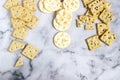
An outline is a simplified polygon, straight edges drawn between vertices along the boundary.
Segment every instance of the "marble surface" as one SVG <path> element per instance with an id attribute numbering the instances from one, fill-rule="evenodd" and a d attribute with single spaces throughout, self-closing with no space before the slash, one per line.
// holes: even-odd
<path id="1" fill-rule="evenodd" d="M 18 68 L 16 68 L 12 65 L 14 65 L 17 58 L 21 55 L 20 52 L 22 51 L 20 51 L 13 53 L 9 53 L 7 50 L 10 43 L 13 38 L 11 36 L 12 30 L 10 20 L 10 14 L 3 6 L 6 0 L 0 0 L 0 80 L 120 80 L 120 29 L 120 4 L 119 0 L 109 0 L 112 4 L 112 8 L 110 9 L 114 12 L 115 16 L 115 17 L 111 24 L 111 29 L 118 37 L 117 39 L 112 46 L 109 47 L 103 44 L 102 43 L 102 47 L 94 51 L 89 51 L 85 42 L 85 39 L 91 36 L 96 34 L 96 30 L 92 31 L 85 31 L 84 28 L 79 28 L 79 29 L 75 27 L 75 20 L 79 14 L 83 14 L 86 10 L 83 6 L 81 2 L 79 10 L 73 13 L 73 20 L 70 28 L 67 32 L 71 35 L 72 39 L 72 42 L 70 46 L 66 49 L 58 49 L 54 46 L 53 42 L 53 38 L 54 34 L 56 34 L 57 31 L 53 28 L 52 23 L 53 18 L 55 14 L 54 13 L 50 14 L 45 14 L 37 10 L 35 14 L 40 19 L 40 23 L 36 26 L 36 28 L 30 31 L 27 37 L 24 41 L 26 43 L 30 43 L 34 45 L 39 48 L 41 52 L 39 54 L 33 61 L 31 61 L 24 57 L 25 66 Z"/>

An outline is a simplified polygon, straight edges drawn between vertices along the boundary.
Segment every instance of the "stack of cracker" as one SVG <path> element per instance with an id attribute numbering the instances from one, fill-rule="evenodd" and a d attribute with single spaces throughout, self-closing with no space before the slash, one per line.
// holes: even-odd
<path id="1" fill-rule="evenodd" d="M 79 1 L 80 0 L 63 0 L 63 2 L 60 1 L 62 0 L 40 0 L 39 7 L 41 11 L 45 13 L 49 13 L 56 12 L 56 15 L 53 21 L 53 25 L 56 30 L 59 31 L 54 37 L 54 43 L 56 47 L 61 48 L 66 48 L 70 45 L 71 41 L 71 39 L 70 35 L 66 32 L 65 31 L 69 29 L 72 19 L 73 15 L 72 17 L 72 13 L 78 9 L 80 4 Z"/>
<path id="2" fill-rule="evenodd" d="M 39 19 L 35 16 L 34 15 L 35 10 L 36 12 L 37 6 L 36 0 L 23 0 L 23 2 L 22 3 L 17 0 L 7 0 L 4 6 L 4 7 L 10 11 L 11 15 L 11 24 L 12 22 L 13 31 L 12 36 L 16 39 L 12 40 L 12 41 L 10 45 L 8 50 L 13 53 L 14 52 L 19 51 L 17 50 L 22 50 L 23 48 L 22 54 L 28 58 L 32 60 L 33 60 L 38 53 L 39 51 L 35 46 L 28 44 L 26 46 L 26 44 L 22 42 L 26 37 L 29 30 L 34 28 L 37 24 L 39 21 Z M 23 61 L 21 56 L 20 56 L 17 61 L 15 65 L 17 67 L 23 66 Z"/>
<path id="3" fill-rule="evenodd" d="M 94 26 L 93 26 L 97 19 L 98 21 L 98 18 L 101 22 L 102 23 L 97 23 L 96 26 L 97 31 L 97 35 L 95 35 L 87 39 L 86 40 L 86 41 L 88 45 L 89 50 L 95 50 L 95 49 L 100 47 L 101 46 L 101 42 L 100 41 L 104 42 L 105 44 L 109 46 L 114 42 L 117 37 L 113 32 L 111 32 L 110 28 L 110 24 L 114 17 L 114 14 L 110 11 L 111 3 L 106 1 L 107 0 L 82 0 L 83 3 L 85 8 L 87 8 L 87 12 L 83 15 L 79 15 L 79 16 L 76 22 L 78 28 L 80 28 L 84 23 L 85 25 L 85 30 L 94 30 Z"/>

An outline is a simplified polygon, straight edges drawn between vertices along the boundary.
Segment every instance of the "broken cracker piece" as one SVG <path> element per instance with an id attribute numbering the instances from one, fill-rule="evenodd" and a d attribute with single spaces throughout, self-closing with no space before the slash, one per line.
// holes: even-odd
<path id="1" fill-rule="evenodd" d="M 17 61 L 16 62 L 15 67 L 20 67 L 24 65 L 24 63 L 22 57 L 19 57 Z"/>
<path id="2" fill-rule="evenodd" d="M 15 40 L 13 40 L 10 45 L 8 50 L 11 52 L 15 52 L 16 51 L 24 48 L 25 46 L 25 44 L 19 41 Z"/>

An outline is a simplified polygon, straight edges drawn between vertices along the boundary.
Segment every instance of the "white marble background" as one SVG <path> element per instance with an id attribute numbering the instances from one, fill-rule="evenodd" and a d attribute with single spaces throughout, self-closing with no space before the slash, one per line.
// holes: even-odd
<path id="1" fill-rule="evenodd" d="M 17 58 L 21 55 L 19 51 L 15 53 L 9 53 L 7 50 L 8 47 L 10 42 L 13 38 L 11 36 L 12 30 L 10 20 L 10 14 L 3 6 L 6 1 L 7 0 L 0 0 L 0 80 L 120 80 L 120 29 L 120 4 L 119 0 L 108 0 L 113 4 L 111 9 L 116 16 L 115 17 L 111 24 L 111 28 L 114 33 L 117 34 L 118 38 L 117 39 L 112 46 L 109 47 L 103 44 L 104 45 L 100 48 L 94 51 L 89 51 L 85 42 L 85 39 L 95 34 L 96 34 L 96 30 L 92 31 L 85 31 L 84 28 L 79 28 L 79 29 L 75 27 L 75 18 L 76 20 L 78 14 L 82 14 L 87 10 L 83 7 L 82 3 L 80 3 L 80 7 L 78 11 L 76 11 L 73 15 L 73 20 L 70 28 L 67 32 L 71 35 L 72 39 L 72 42 L 70 46 L 66 49 L 58 49 L 54 46 L 53 41 L 53 37 L 54 35 L 57 31 L 53 28 L 52 24 L 53 16 L 55 15 L 54 13 L 50 14 L 45 14 L 41 12 L 38 9 L 35 15 L 40 18 L 40 23 L 38 24 L 34 30 L 30 31 L 27 37 L 24 42 L 26 43 L 30 43 L 38 47 L 41 51 L 39 55 L 32 61 L 31 61 L 24 57 L 25 64 L 24 66 L 19 68 L 16 68 L 12 65 L 14 65 Z"/>

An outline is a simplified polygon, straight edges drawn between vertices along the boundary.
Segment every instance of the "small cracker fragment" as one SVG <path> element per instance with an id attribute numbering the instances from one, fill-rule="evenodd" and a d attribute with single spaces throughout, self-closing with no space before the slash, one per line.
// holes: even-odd
<path id="1" fill-rule="evenodd" d="M 69 11 L 73 12 L 79 9 L 80 3 L 80 1 L 78 0 L 64 0 L 63 3 L 63 8 Z"/>
<path id="2" fill-rule="evenodd" d="M 90 10 L 93 15 L 97 15 L 104 9 L 105 5 L 105 1 L 103 0 L 96 0 L 92 2 L 88 5 L 88 6 Z"/>
<path id="3" fill-rule="evenodd" d="M 36 26 L 39 21 L 39 19 L 35 16 L 33 16 L 31 22 L 30 22 L 25 25 L 30 28 L 31 29 L 32 29 Z"/>
<path id="4" fill-rule="evenodd" d="M 79 28 L 82 27 L 83 23 L 81 20 L 77 19 L 76 21 L 76 25 L 78 29 Z"/>
<path id="5" fill-rule="evenodd" d="M 86 39 L 86 40 L 89 50 L 94 50 L 100 47 L 101 47 L 101 43 L 98 36 L 96 35 L 94 36 L 93 36 L 89 38 Z"/>
<path id="6" fill-rule="evenodd" d="M 11 18 L 12 26 L 14 29 L 21 28 L 25 27 L 26 23 L 23 21 L 19 19 Z"/>
<path id="7" fill-rule="evenodd" d="M 23 6 L 33 11 L 36 11 L 37 7 L 37 3 L 36 0 L 23 0 Z"/>
<path id="8" fill-rule="evenodd" d="M 106 2 L 106 8 L 109 9 L 111 8 L 112 4 L 110 2 Z"/>
<path id="9" fill-rule="evenodd" d="M 96 17 L 92 16 L 86 16 L 86 24 L 91 24 L 96 23 L 94 22 L 98 19 Z"/>
<path id="10" fill-rule="evenodd" d="M 102 23 L 98 23 L 96 27 L 97 29 L 97 34 L 100 36 L 106 31 L 110 29 L 110 27 L 106 24 Z"/>
<path id="11" fill-rule="evenodd" d="M 23 13 L 24 9 L 22 6 L 15 6 L 16 7 L 12 7 L 10 10 L 11 14 L 13 18 L 21 18 L 24 12 Z"/>
<path id="12" fill-rule="evenodd" d="M 94 30 L 94 28 L 93 24 L 86 24 L 85 26 L 85 30 Z"/>
<path id="13" fill-rule="evenodd" d="M 19 41 L 15 40 L 13 40 L 10 45 L 8 50 L 10 51 L 8 52 L 14 52 L 24 48 L 25 46 L 25 44 Z"/>
<path id="14" fill-rule="evenodd" d="M 24 50 L 22 52 L 23 55 L 29 59 L 32 60 L 36 57 L 39 52 L 39 49 L 34 46 L 30 44 L 28 44 Z"/>
<path id="15" fill-rule="evenodd" d="M 10 10 L 11 7 L 21 5 L 21 3 L 17 0 L 7 0 L 4 6 L 6 9 Z"/>
<path id="16" fill-rule="evenodd" d="M 100 37 L 100 40 L 104 42 L 105 44 L 109 46 L 112 45 L 112 44 L 115 40 L 117 37 L 117 35 L 116 35 L 112 32 L 108 30 Z"/>
<path id="17" fill-rule="evenodd" d="M 88 5 L 89 4 L 95 0 L 82 0 L 84 7 L 86 7 L 87 9 Z"/>
<path id="18" fill-rule="evenodd" d="M 83 15 L 79 15 L 78 18 L 80 20 L 84 23 L 86 22 L 87 18 L 87 16 Z"/>
<path id="19" fill-rule="evenodd" d="M 25 27 L 17 29 L 16 30 L 15 28 L 12 34 L 13 37 L 19 39 L 24 40 L 26 37 L 29 30 Z"/>
<path id="20" fill-rule="evenodd" d="M 24 63 L 22 57 L 19 57 L 17 61 L 16 62 L 15 67 L 20 67 L 24 65 Z"/>
<path id="21" fill-rule="evenodd" d="M 55 46 L 62 49 L 66 48 L 70 45 L 71 41 L 71 38 L 69 34 L 65 32 L 58 32 L 54 37 L 54 42 Z"/>
<path id="22" fill-rule="evenodd" d="M 105 8 L 101 14 L 100 13 L 99 19 L 103 22 L 107 24 L 108 24 L 113 20 L 114 16 L 114 14 L 110 11 L 106 9 Z"/>

